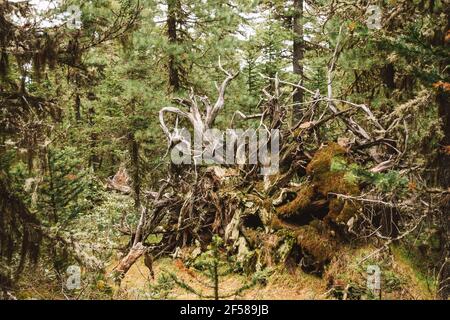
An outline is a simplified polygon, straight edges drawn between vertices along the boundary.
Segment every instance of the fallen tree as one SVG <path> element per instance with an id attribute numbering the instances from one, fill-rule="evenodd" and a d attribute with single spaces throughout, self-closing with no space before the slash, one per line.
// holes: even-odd
<path id="1" fill-rule="evenodd" d="M 139 257 L 145 254 L 155 258 L 169 254 L 180 256 L 184 248 L 197 244 L 204 250 L 216 233 L 224 238 L 231 254 L 235 254 L 238 262 L 245 272 L 281 263 L 320 275 L 326 265 L 336 256 L 339 247 L 351 241 L 369 241 L 375 239 L 380 245 L 378 252 L 413 233 L 423 221 L 440 213 L 435 194 L 428 192 L 425 185 L 420 185 L 421 167 L 410 168 L 405 161 L 409 157 L 407 124 L 401 116 L 377 117 L 367 105 L 358 104 L 333 97 L 332 87 L 334 67 L 339 54 L 339 44 L 329 65 L 327 96 L 322 96 L 318 90 L 313 90 L 275 78 L 269 79 L 272 83 L 264 92 L 264 98 L 258 106 L 262 109 L 255 115 L 246 115 L 239 110 L 232 116 L 231 125 L 239 118 L 243 121 L 257 121 L 259 128 L 268 131 L 280 129 L 279 172 L 271 175 L 259 175 L 264 164 L 248 164 L 213 166 L 206 167 L 170 164 L 168 174 L 159 191 L 146 193 L 148 205 L 143 209 L 136 229 L 130 233 L 133 241 L 129 252 L 114 270 L 117 277 L 122 277 Z M 215 120 L 224 106 L 226 87 L 237 75 L 226 71 L 220 64 L 227 77 L 219 88 L 217 103 L 211 105 L 208 98 L 191 93 L 189 99 L 175 99 L 176 107 L 164 107 L 160 113 L 161 126 L 168 140 L 168 154 L 180 143 L 186 142 L 178 127 L 181 118 L 187 120 L 193 131 L 202 134 L 214 127 Z M 302 104 L 302 116 L 299 122 L 289 125 L 289 104 L 296 90 L 303 90 L 312 99 Z M 169 130 L 165 116 L 168 112 L 174 114 L 174 130 Z M 157 244 L 148 244 L 146 241 L 151 234 L 163 236 Z M 206 146 L 216 143 L 214 136 L 207 136 L 203 142 Z M 236 144 L 236 149 L 244 147 Z"/>

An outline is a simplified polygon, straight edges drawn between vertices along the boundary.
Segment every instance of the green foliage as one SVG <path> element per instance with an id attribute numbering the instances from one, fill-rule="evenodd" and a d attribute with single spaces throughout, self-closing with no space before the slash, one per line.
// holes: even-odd
<path id="1" fill-rule="evenodd" d="M 81 163 L 74 149 L 67 148 L 62 150 L 50 151 L 48 153 L 47 170 L 42 182 L 39 187 L 40 196 L 37 204 L 37 209 L 41 212 L 47 212 L 49 216 L 47 217 L 48 221 L 59 222 L 63 224 L 75 218 L 82 212 L 88 208 L 91 201 L 98 198 L 95 192 L 96 184 L 86 179 L 86 174 L 80 167 Z"/>
<path id="2" fill-rule="evenodd" d="M 409 266 L 415 277 L 420 283 L 424 289 L 430 292 L 434 292 L 437 285 L 437 280 L 435 275 L 431 273 L 430 266 L 434 257 L 431 256 L 436 252 L 431 252 L 423 253 L 423 242 L 418 246 L 411 245 L 412 242 L 397 245 L 392 247 L 395 256 Z"/>
<path id="3" fill-rule="evenodd" d="M 230 292 L 223 292 L 220 282 L 220 278 L 229 275 L 234 272 L 234 268 L 231 262 L 223 257 L 223 253 L 221 251 L 223 248 L 223 241 L 219 236 L 215 235 L 212 240 L 211 244 L 208 246 L 208 250 L 196 258 L 192 265 L 200 276 L 196 278 L 196 281 L 203 289 L 196 289 L 195 287 L 180 279 L 173 273 L 167 272 L 170 278 L 181 288 L 196 295 L 200 298 L 213 299 L 217 300 L 229 298 L 234 296 L 238 296 L 247 290 L 255 286 L 259 283 L 263 283 L 267 276 L 267 272 L 259 272 L 255 273 L 250 281 L 246 282 L 240 287 Z M 207 278 L 205 283 L 200 277 Z M 208 293 L 203 293 L 205 288 Z"/>
<path id="4" fill-rule="evenodd" d="M 2 20 L 0 38 L 0 177 L 8 177 L 11 190 L 44 225 L 56 233 L 69 232 L 78 240 L 95 243 L 102 258 L 110 258 L 112 248 L 124 242 L 115 226 L 136 225 L 139 218 L 135 213 L 144 190 L 157 190 L 164 175 L 166 140 L 159 126 L 158 112 L 163 107 L 172 105 L 172 97 L 186 97 L 192 88 L 196 93 L 214 98 L 218 94 L 215 84 L 224 78 L 217 66 L 219 56 L 226 69 L 242 72 L 228 88 L 225 107 L 217 120 L 218 129 L 228 128 L 230 116 L 238 109 L 248 114 L 258 113 L 263 88 L 270 93 L 273 84 L 259 74 L 297 82 L 299 77 L 292 72 L 293 13 L 291 1 L 150 0 L 140 1 L 137 16 L 134 21 L 136 0 L 112 0 L 90 1 L 67 0 L 54 11 L 63 12 L 71 3 L 81 7 L 83 28 L 81 32 L 59 28 L 16 30 Z M 329 10 L 332 0 L 320 0 L 308 5 L 301 19 L 304 27 L 305 55 L 301 62 L 304 68 L 304 86 L 311 90 L 327 94 L 327 70 L 340 36 L 339 58 L 336 62 L 332 93 L 335 98 L 367 105 L 385 128 L 390 128 L 397 136 L 399 150 L 414 151 L 414 157 L 402 158 L 404 165 L 426 167 L 437 157 L 446 133 L 442 119 L 445 111 L 435 98 L 441 93 L 436 83 L 449 83 L 448 9 L 444 1 L 378 1 L 385 14 L 399 11 L 398 15 L 379 30 L 370 30 L 366 24 L 365 4 L 343 2 Z M 171 288 L 176 284 L 202 297 L 221 298 L 242 293 L 265 276 L 258 274 L 234 292 L 220 292 L 220 278 L 236 271 L 236 262 L 224 257 L 222 240 L 215 237 L 210 247 L 193 262 L 192 267 L 209 282 L 204 286 L 214 294 L 201 292 L 171 275 L 164 275 L 153 289 L 156 297 L 166 298 Z M 374 173 L 368 167 L 346 161 L 342 156 L 331 160 L 331 171 L 342 172 L 346 183 L 368 186 L 380 192 L 405 196 L 408 180 L 401 171 Z M 105 190 L 102 185 L 123 165 L 131 175 L 132 195 L 123 195 Z M 344 124 L 337 121 L 314 132 L 318 137 L 333 141 L 342 136 Z M 168 35 L 167 6 L 173 4 L 176 36 L 173 40 Z M 424 232 L 416 238 L 432 248 L 440 247 L 436 236 Z M 176 93 L 169 75 L 170 63 L 179 75 L 180 85 Z M 361 111 L 351 116 L 364 127 L 373 126 Z M 328 113 L 326 102 L 318 102 L 316 116 Z M 16 4 L 7 9 L 0 0 L 5 19 Z M 259 127 L 259 120 L 247 123 Z M 284 250 L 290 250 L 293 244 L 288 242 Z M 306 148 L 315 151 L 318 146 L 313 145 Z M 399 283 L 392 277 L 393 288 Z M 400 116 L 404 121 L 396 123 Z"/>
<path id="5" fill-rule="evenodd" d="M 158 276 L 157 283 L 149 286 L 149 290 L 151 299 L 164 300 L 166 300 L 170 298 L 171 293 L 175 287 L 176 283 L 170 275 L 163 273 L 162 274 Z"/>
<path id="6" fill-rule="evenodd" d="M 357 164 L 348 164 L 344 158 L 340 157 L 333 157 L 330 170 L 337 172 L 345 172 L 344 179 L 352 183 L 359 183 L 370 184 L 377 188 L 381 192 L 396 192 L 400 194 L 405 191 L 409 181 L 407 178 L 402 176 L 399 172 L 392 170 L 382 173 L 377 172 L 375 173 L 361 167 Z"/>

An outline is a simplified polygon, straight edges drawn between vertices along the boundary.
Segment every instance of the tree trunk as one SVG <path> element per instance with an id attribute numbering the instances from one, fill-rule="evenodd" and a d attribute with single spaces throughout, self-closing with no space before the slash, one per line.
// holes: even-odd
<path id="1" fill-rule="evenodd" d="M 177 13 L 179 9 L 179 4 L 178 0 L 168 0 L 167 3 L 168 7 L 168 11 L 167 22 L 169 43 L 172 47 L 178 43 L 177 30 Z M 180 89 L 180 83 L 179 72 L 177 64 L 175 55 L 172 53 L 173 49 L 171 47 L 169 55 L 168 69 L 169 77 L 169 84 L 172 91 L 175 92 Z"/>
<path id="2" fill-rule="evenodd" d="M 139 152 L 139 144 L 136 140 L 133 134 L 131 132 L 130 136 L 131 142 L 131 150 L 132 172 L 132 182 L 134 197 L 134 201 L 135 207 L 136 209 L 140 208 L 140 190 L 141 186 L 140 179 L 140 175 Z"/>
<path id="3" fill-rule="evenodd" d="M 112 273 L 114 278 L 118 281 L 120 281 L 123 277 L 137 260 L 146 252 L 146 249 L 141 242 L 139 242 L 133 246 L 129 252 L 119 263 L 114 269 Z"/>
<path id="4" fill-rule="evenodd" d="M 304 57 L 304 51 L 303 36 L 304 32 L 302 18 L 303 20 L 303 6 L 304 0 L 294 0 L 293 32 L 293 73 L 299 76 L 299 80 L 303 85 L 303 68 L 302 61 Z M 303 102 L 303 97 L 304 95 L 302 90 L 297 90 L 293 96 L 294 109 L 293 110 L 293 121 L 296 122 L 301 118 L 300 106 L 299 104 Z"/>
<path id="5" fill-rule="evenodd" d="M 89 160 L 89 165 L 95 172 L 99 167 L 99 163 L 100 163 L 98 155 L 97 155 L 95 150 L 97 147 L 98 135 L 93 129 L 90 135 L 91 142 L 90 143 L 90 148 L 91 148 L 90 152 L 91 154 Z M 93 108 L 92 104 L 88 110 L 88 122 L 91 129 L 93 128 L 95 124 L 94 119 L 96 113 L 94 107 Z"/>
<path id="6" fill-rule="evenodd" d="M 383 80 L 383 82 L 387 89 L 385 93 L 387 98 L 390 98 L 393 90 L 395 89 L 395 67 L 393 63 L 387 63 L 381 70 L 381 76 Z"/>
<path id="7" fill-rule="evenodd" d="M 76 122 L 80 122 L 81 120 L 81 101 L 79 93 L 77 93 L 75 99 L 75 114 Z"/>

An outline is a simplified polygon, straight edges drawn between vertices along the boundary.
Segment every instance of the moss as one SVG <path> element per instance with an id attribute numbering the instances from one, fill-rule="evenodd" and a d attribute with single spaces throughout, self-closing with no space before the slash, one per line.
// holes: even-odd
<path id="1" fill-rule="evenodd" d="M 330 261 L 334 255 L 336 251 L 336 246 L 333 240 L 328 238 L 326 235 L 310 225 L 301 227 L 296 233 L 297 243 L 301 249 L 304 254 L 307 255 L 312 256 L 317 265 L 318 268 L 323 268 L 324 265 Z"/>
<path id="2" fill-rule="evenodd" d="M 277 213 L 280 217 L 286 218 L 291 216 L 297 213 L 302 210 L 306 209 L 311 203 L 315 193 L 314 188 L 310 185 L 304 185 L 306 186 L 300 187 L 294 200 L 276 209 Z"/>
<path id="3" fill-rule="evenodd" d="M 330 143 L 329 145 L 317 151 L 313 158 L 310 162 L 307 167 L 307 175 L 317 176 L 330 171 L 333 158 L 339 156 L 346 155 L 346 149 L 336 143 Z"/>
<path id="4" fill-rule="evenodd" d="M 423 296 L 428 295 L 429 297 L 431 293 L 435 294 L 437 290 L 437 280 L 429 271 L 425 266 L 427 265 L 427 261 L 418 255 L 415 251 L 410 248 L 403 245 L 392 245 L 390 248 L 392 253 L 396 260 L 397 264 L 407 271 L 408 275 L 413 278 L 416 283 L 419 290 Z"/>
<path id="5" fill-rule="evenodd" d="M 322 220 L 316 219 L 312 221 L 311 221 L 309 225 L 314 228 L 320 233 L 322 234 L 326 232 L 326 226 Z"/>
<path id="6" fill-rule="evenodd" d="M 250 247 L 252 248 L 256 247 L 259 241 L 260 241 L 259 237 L 259 233 L 257 230 L 245 228 L 244 229 L 240 231 L 242 232 Z"/>
<path id="7" fill-rule="evenodd" d="M 270 225 L 271 229 L 275 230 L 279 230 L 283 228 L 283 225 L 281 221 L 278 217 L 274 216 L 273 216 L 271 220 L 271 221 Z"/>
<path id="8" fill-rule="evenodd" d="M 329 211 L 328 215 L 327 216 L 325 219 L 327 221 L 336 221 L 336 220 L 340 214 L 344 207 L 344 202 L 339 199 L 335 198 L 330 200 Z"/>
<path id="9" fill-rule="evenodd" d="M 335 143 L 330 143 L 329 145 L 317 151 L 313 158 L 307 166 L 308 180 L 291 192 L 296 195 L 291 201 L 276 208 L 272 206 L 273 200 L 264 202 L 263 206 L 268 210 L 275 210 L 276 214 L 271 220 L 271 227 L 276 230 L 284 229 L 299 230 L 299 239 L 304 238 L 302 248 L 306 248 L 307 252 L 312 251 L 311 255 L 319 258 L 319 263 L 323 263 L 329 257 L 329 253 L 323 251 L 332 248 L 309 239 L 314 238 L 313 234 L 319 231 L 322 235 L 328 232 L 330 223 L 345 224 L 358 213 L 359 207 L 351 201 L 338 198 L 330 194 L 358 195 L 360 191 L 358 180 L 349 175 L 345 148 Z"/>
<path id="10" fill-rule="evenodd" d="M 345 157 L 346 149 L 336 143 L 332 143 L 318 151 L 308 165 L 307 172 L 312 175 L 312 183 L 319 194 L 324 197 L 328 198 L 330 193 L 334 193 L 348 195 L 356 195 L 361 193 L 356 179 L 352 178 L 351 173 L 345 170 L 347 161 Z M 341 222 L 345 223 L 357 213 L 358 207 L 349 201 L 334 198 L 329 201 L 329 211 L 325 221 Z"/>
<path id="11" fill-rule="evenodd" d="M 284 241 L 281 242 L 276 252 L 276 255 L 277 261 L 284 263 L 288 260 L 290 255 L 292 254 L 292 250 L 293 250 L 296 243 L 296 239 L 292 237 L 284 237 Z"/>
<path id="12" fill-rule="evenodd" d="M 358 207 L 351 202 L 349 201 L 345 201 L 344 206 L 337 218 L 336 221 L 337 222 L 347 223 L 350 219 L 356 215 L 358 210 Z"/>
<path id="13" fill-rule="evenodd" d="M 319 193 L 324 196 L 328 196 L 329 193 L 336 193 L 350 195 L 354 195 L 359 193 L 359 187 L 355 182 L 351 182 L 345 178 L 346 173 L 342 172 L 335 172 L 329 171 L 313 177 L 313 182 Z"/>
<path id="14" fill-rule="evenodd" d="M 257 255 L 257 270 L 258 268 L 262 269 L 266 267 L 270 267 L 275 266 L 278 262 L 276 259 L 276 249 L 278 246 L 280 241 L 280 237 L 276 234 L 266 234 L 262 235 L 258 245 L 260 247 L 255 251 Z"/>
<path id="15" fill-rule="evenodd" d="M 325 219 L 328 223 L 331 221 L 339 223 L 346 223 L 353 217 L 357 214 L 358 210 L 358 206 L 349 201 L 341 200 L 343 199 L 334 198 L 330 200 L 329 213 Z"/>
<path id="16" fill-rule="evenodd" d="M 349 179 L 348 174 L 343 168 L 346 167 L 338 164 L 347 162 L 344 156 L 346 153 L 346 149 L 335 143 L 331 143 L 330 145 L 317 151 L 315 155 L 308 165 L 307 170 L 308 174 L 312 177 L 313 183 L 317 189 L 323 196 L 328 196 L 329 192 L 348 194 L 357 194 L 359 191 L 358 185 L 354 179 Z"/>
<path id="17" fill-rule="evenodd" d="M 313 178 L 313 183 L 317 188 L 317 189 L 323 196 L 327 196 L 329 192 L 349 194 L 355 194 L 359 192 L 359 189 L 355 180 L 348 176 L 348 172 L 344 171 L 345 166 L 339 164 L 348 162 L 345 160 L 346 149 L 335 143 L 331 143 L 327 146 L 317 151 L 313 158 L 307 166 L 307 173 Z"/>

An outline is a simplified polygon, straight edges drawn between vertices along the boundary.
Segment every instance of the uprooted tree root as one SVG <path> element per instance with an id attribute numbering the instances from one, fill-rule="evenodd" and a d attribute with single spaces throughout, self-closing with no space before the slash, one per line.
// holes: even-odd
<path id="1" fill-rule="evenodd" d="M 369 241 L 374 238 L 381 244 L 379 251 L 413 233 L 425 218 L 440 212 L 439 207 L 434 205 L 433 194 L 424 189 L 417 188 L 402 196 L 395 191 L 380 191 L 375 180 L 385 173 L 405 167 L 401 163 L 406 157 L 408 136 L 405 128 L 380 122 L 367 106 L 339 100 L 346 108 L 338 109 L 330 88 L 326 97 L 298 85 L 283 82 L 275 78 L 272 85 L 273 95 L 266 91 L 261 114 L 245 116 L 240 112 L 235 113 L 244 120 L 260 118 L 260 125 L 268 129 L 281 129 L 280 173 L 270 176 L 258 176 L 259 165 L 219 166 L 205 168 L 171 165 L 159 191 L 147 193 L 148 205 L 143 208 L 136 230 L 128 230 L 132 240 L 129 253 L 114 271 L 122 278 L 134 262 L 144 253 L 153 257 L 170 254 L 177 257 L 181 249 L 195 244 L 204 250 L 216 233 L 225 239 L 230 254 L 235 254 L 237 262 L 245 273 L 282 263 L 289 268 L 301 267 L 304 271 L 321 275 L 327 265 L 338 253 L 340 247 L 356 241 Z M 190 99 L 174 100 L 187 111 L 172 107 L 164 108 L 160 115 L 161 125 L 168 138 L 170 149 L 183 138 L 179 135 L 170 133 L 163 115 L 169 112 L 187 120 L 198 131 L 210 129 L 223 106 L 226 86 L 236 76 L 226 71 L 227 77 L 220 88 L 217 102 L 212 106 L 205 97 L 197 97 L 192 92 Z M 287 119 L 286 106 L 293 91 L 281 89 L 281 83 L 309 93 L 314 101 L 298 123 L 284 129 Z M 338 142 L 329 141 L 324 129 L 332 127 L 342 127 Z M 150 235 L 161 235 L 159 243 L 145 243 Z M 413 179 L 418 173 L 410 171 L 407 177 Z M 199 107 L 198 101 L 202 101 L 204 109 Z"/>

